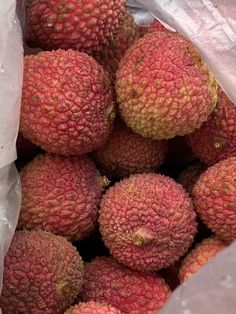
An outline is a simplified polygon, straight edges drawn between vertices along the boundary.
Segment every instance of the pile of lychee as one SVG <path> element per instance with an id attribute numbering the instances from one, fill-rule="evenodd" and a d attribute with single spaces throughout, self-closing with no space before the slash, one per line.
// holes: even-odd
<path id="1" fill-rule="evenodd" d="M 221 88 L 193 45 L 179 33 L 169 31 L 157 21 L 145 29 L 140 29 L 126 8 L 124 0 L 52 0 L 29 0 L 26 9 L 26 27 L 24 39 L 28 46 L 38 48 L 37 53 L 25 56 L 20 125 L 20 131 L 17 142 L 18 158 L 17 162 L 22 186 L 22 201 L 17 230 L 5 259 L 3 287 L 0 304 L 4 314 L 155 314 L 162 308 L 178 285 L 188 279 L 232 242 L 236 236 L 236 108 Z"/>

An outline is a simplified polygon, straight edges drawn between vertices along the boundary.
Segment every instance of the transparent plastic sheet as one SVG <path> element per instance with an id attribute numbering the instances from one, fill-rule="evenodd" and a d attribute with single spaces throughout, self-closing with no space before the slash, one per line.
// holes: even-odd
<path id="1" fill-rule="evenodd" d="M 1 0 L 0 3 L 0 113 L 0 202 L 0 292 L 2 287 L 2 282 L 4 258 L 11 242 L 17 223 L 19 213 L 21 198 L 21 190 L 19 176 L 14 164 L 16 157 L 16 150 L 15 146 L 18 130 L 20 111 L 20 103 L 22 82 L 23 70 L 23 55 L 21 29 L 16 16 L 16 0 Z"/>
<path id="2" fill-rule="evenodd" d="M 130 10 L 134 16 L 137 23 L 142 26 L 148 26 L 156 18 L 169 27 L 178 31 L 191 40 L 198 49 L 202 57 L 215 75 L 219 83 L 236 105 L 236 0 L 216 0 L 212 1 L 204 0 L 191 1 L 187 0 L 176 1 L 166 0 L 138 0 L 136 1 L 127 1 L 130 6 Z M 223 314 L 236 314 L 236 300 L 235 296 L 236 286 L 236 241 L 194 275 L 186 282 L 176 289 L 167 303 L 158 314 Z"/>

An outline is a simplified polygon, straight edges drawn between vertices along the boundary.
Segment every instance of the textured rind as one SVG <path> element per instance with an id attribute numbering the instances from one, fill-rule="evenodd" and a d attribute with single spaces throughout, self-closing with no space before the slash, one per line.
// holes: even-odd
<path id="1" fill-rule="evenodd" d="M 192 190 L 194 186 L 198 180 L 200 176 L 207 168 L 207 166 L 200 162 L 195 162 L 189 166 L 181 173 L 177 179 L 177 183 L 178 181 L 185 189 L 189 194 L 190 195 L 192 194 Z"/>
<path id="2" fill-rule="evenodd" d="M 181 283 L 187 280 L 188 279 L 202 267 L 206 264 L 220 252 L 226 247 L 226 244 L 222 241 L 214 237 L 203 240 L 201 243 L 200 243 L 196 245 L 194 249 L 186 256 L 182 262 L 180 267 L 178 276 Z"/>
<path id="3" fill-rule="evenodd" d="M 17 228 L 24 229 L 45 230 L 65 237 L 71 241 L 80 240 L 84 238 L 94 231 L 97 224 L 98 212 L 98 207 L 102 194 L 102 186 L 99 180 L 99 174 L 93 162 L 87 156 L 75 157 L 66 157 L 47 154 L 37 156 L 34 160 L 24 167 L 20 172 L 22 188 L 22 202 L 19 220 Z"/>
<path id="4" fill-rule="evenodd" d="M 236 239 L 236 210 L 235 206 L 236 200 L 236 157 L 230 157 L 208 168 L 208 170 L 202 174 L 193 189 L 192 194 L 195 208 L 203 222 L 223 241 L 231 241 Z"/>
<path id="5" fill-rule="evenodd" d="M 158 174 L 150 173 L 133 175 L 117 183 L 106 192 L 101 201 L 99 212 L 99 225 L 103 240 L 112 255 L 120 262 L 134 269 L 142 271 L 156 271 L 171 265 L 186 253 L 193 240 L 196 233 L 196 217 L 191 200 L 182 187 L 170 178 Z M 143 235 L 144 245 L 139 245 L 135 240 L 142 240 Z"/>
<path id="6" fill-rule="evenodd" d="M 115 126 L 110 138 L 102 147 L 95 151 L 94 157 L 96 161 L 106 175 L 111 176 L 119 177 L 121 178 L 136 173 L 148 172 L 156 170 L 164 161 L 167 150 L 167 141 L 157 141 L 145 138 L 133 132 L 130 128 L 126 127 L 123 123 L 119 122 Z"/>
<path id="7" fill-rule="evenodd" d="M 55 0 L 31 0 L 27 6 L 26 17 L 26 25 L 27 41 L 46 50 L 61 48 L 65 49 L 72 48 L 83 52 L 90 53 L 95 50 L 100 50 L 104 44 L 108 42 L 114 35 L 123 21 L 123 15 L 125 0 L 89 0 L 67 0 L 63 1 Z"/>
<path id="8" fill-rule="evenodd" d="M 76 250 L 65 238 L 53 235 L 49 233 L 40 231 L 35 232 L 23 231 L 16 232 L 5 260 L 3 287 L 2 294 L 0 298 L 0 305 L 4 314 L 18 314 L 22 313 L 27 314 L 62 314 L 68 307 L 72 305 L 81 289 L 83 276 L 83 265 L 82 260 L 79 254 Z"/>
<path id="9" fill-rule="evenodd" d="M 101 66 L 91 57 L 81 52 L 70 50 L 59 50 L 50 52 L 40 52 L 39 54 L 25 57 L 20 129 L 24 137 L 25 137 L 48 152 L 56 153 L 64 155 L 81 155 L 97 148 L 106 141 L 112 128 L 113 120 L 115 116 L 115 106 L 113 100 L 112 90 L 108 75 Z"/>
<path id="10" fill-rule="evenodd" d="M 119 310 L 110 305 L 103 303 L 96 302 L 92 301 L 85 303 L 80 303 L 80 304 L 73 307 L 66 311 L 65 314 L 121 314 L 123 313 Z"/>
<path id="11" fill-rule="evenodd" d="M 82 295 L 85 301 L 92 300 L 99 302 L 106 302 L 121 310 L 125 314 L 155 314 L 164 304 L 170 295 L 170 290 L 163 279 L 159 275 L 153 274 L 146 274 L 129 269 L 118 263 L 112 257 L 97 257 L 97 258 L 85 266 L 85 270 L 84 283 L 82 291 Z"/>
<path id="12" fill-rule="evenodd" d="M 231 101 L 225 93 L 220 89 L 218 93 L 218 103 L 215 109 L 207 121 L 197 130 L 191 134 L 187 136 L 187 141 L 189 145 L 192 149 L 195 155 L 201 160 L 208 165 L 212 165 L 220 161 L 229 157 L 236 156 L 236 107 Z"/>
<path id="13" fill-rule="evenodd" d="M 93 55 L 98 62 L 103 65 L 110 75 L 112 82 L 115 80 L 115 74 L 119 66 L 119 62 L 124 55 L 126 51 L 139 37 L 139 27 L 135 24 L 133 16 L 126 10 L 124 16 L 124 21 L 120 27 L 117 33 L 112 40 L 110 40 L 108 45 L 104 46 L 99 52 L 95 52 Z"/>
<path id="14" fill-rule="evenodd" d="M 117 76 L 116 87 L 120 113 L 122 118 L 133 131 L 146 137 L 157 139 L 168 139 L 176 136 L 188 134 L 205 122 L 215 107 L 217 100 L 217 83 L 191 44 L 179 34 L 170 32 L 157 31 L 146 35 L 133 44 L 121 61 Z"/>

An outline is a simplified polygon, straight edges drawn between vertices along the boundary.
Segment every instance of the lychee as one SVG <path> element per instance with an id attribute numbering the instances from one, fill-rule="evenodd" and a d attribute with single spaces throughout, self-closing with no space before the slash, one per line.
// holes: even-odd
<path id="1" fill-rule="evenodd" d="M 40 231 L 17 231 L 15 235 L 5 259 L 3 285 L 3 289 L 0 298 L 0 305 L 3 313 L 10 314 L 17 314 L 21 313 L 28 314 L 62 314 L 68 307 L 72 305 L 80 291 L 82 285 L 83 273 L 83 266 L 81 257 L 74 247 L 64 238 Z"/>
<path id="2" fill-rule="evenodd" d="M 202 241 L 202 242 L 197 244 L 193 250 L 185 257 L 181 264 L 179 271 L 179 276 L 180 282 L 184 282 L 188 279 L 202 267 L 206 264 L 220 252 L 226 247 L 226 244 L 220 240 L 214 237 L 212 237 Z"/>
<path id="3" fill-rule="evenodd" d="M 97 224 L 98 206 L 102 195 L 103 185 L 107 182 L 103 182 L 103 178 L 98 172 L 92 160 L 85 156 L 77 157 L 65 157 L 46 154 L 37 156 L 34 160 L 25 166 L 20 172 L 22 188 L 22 202 L 19 220 L 18 224 L 18 228 L 23 229 L 45 230 L 63 236 L 72 241 L 83 239 L 94 231 Z"/>
<path id="4" fill-rule="evenodd" d="M 194 211 L 192 202 L 188 195 L 180 184 L 178 184 L 172 179 L 162 175 L 153 173 L 141 174 L 133 175 L 117 183 L 109 189 L 103 197 L 100 205 L 99 218 L 100 231 L 104 242 L 112 255 L 120 262 L 131 268 L 143 271 L 156 271 L 169 266 L 185 254 L 192 243 L 196 232 L 196 215 Z"/>
<path id="5" fill-rule="evenodd" d="M 220 89 L 218 93 L 218 102 L 216 108 L 208 119 L 201 127 L 202 128 L 196 130 L 191 134 L 187 136 L 187 141 L 195 155 L 198 156 L 201 161 L 208 165 L 212 165 L 220 161 L 229 157 L 236 156 L 236 107 L 231 101 L 225 93 Z"/>
<path id="6" fill-rule="evenodd" d="M 110 257 L 99 257 L 91 262 L 86 264 L 85 267 L 84 283 L 81 295 L 85 301 L 107 302 L 124 313 L 131 314 L 131 313 L 140 314 L 155 314 L 165 303 L 170 295 L 170 290 L 163 279 L 158 275 L 153 273 L 147 274 L 135 271 L 125 267 Z"/>
<path id="7" fill-rule="evenodd" d="M 96 150 L 94 156 L 96 161 L 104 173 L 109 177 L 113 176 L 122 178 L 131 174 L 153 171 L 157 169 L 163 162 L 167 151 L 167 141 L 159 141 L 145 138 L 133 132 L 121 122 L 117 122 L 109 140 L 100 148 Z"/>
<path id="8" fill-rule="evenodd" d="M 86 303 L 81 303 L 78 305 L 72 307 L 65 312 L 65 314 L 122 314 L 120 310 L 117 309 L 112 306 L 105 303 L 91 301 Z"/>
<path id="9" fill-rule="evenodd" d="M 90 53 L 95 50 L 100 50 L 104 44 L 108 43 L 117 31 L 120 25 L 123 21 L 123 15 L 125 0 L 88 0 L 55 0 L 51 1 L 39 0 L 32 0 L 28 2 L 26 10 L 26 30 L 27 40 L 31 45 L 38 46 L 46 50 L 62 48 L 67 49 L 72 48 L 83 52 Z"/>
<path id="10" fill-rule="evenodd" d="M 180 135 L 188 134 L 205 122 L 215 107 L 217 100 L 217 84 L 214 78 L 190 42 L 177 33 L 158 31 L 146 35 L 133 44 L 122 59 L 117 74 L 116 88 L 117 92 L 120 113 L 122 118 L 133 131 L 145 137 L 156 139 L 168 139 Z"/>
<path id="11" fill-rule="evenodd" d="M 105 69 L 109 72 L 112 83 L 115 79 L 115 74 L 118 68 L 120 60 L 124 55 L 126 51 L 139 37 L 139 30 L 137 25 L 135 24 L 133 16 L 125 9 L 124 21 L 120 27 L 117 34 L 109 41 L 108 45 L 104 46 L 100 51 L 94 53 L 93 55 L 98 62 L 103 65 Z"/>
<path id="12" fill-rule="evenodd" d="M 225 159 L 210 167 L 202 174 L 192 190 L 192 194 L 195 208 L 201 219 L 206 225 L 209 228 L 223 241 L 231 241 L 236 239 L 236 209 L 235 205 L 236 201 L 236 157 L 231 157 L 226 159 Z"/>
<path id="13" fill-rule="evenodd" d="M 83 53 L 71 50 L 59 50 L 50 52 L 40 52 L 39 54 L 25 57 L 20 129 L 24 137 L 49 152 L 65 155 L 81 155 L 97 148 L 105 142 L 108 137 L 111 130 L 115 113 L 112 91 L 108 75 L 101 66 L 91 57 Z"/>

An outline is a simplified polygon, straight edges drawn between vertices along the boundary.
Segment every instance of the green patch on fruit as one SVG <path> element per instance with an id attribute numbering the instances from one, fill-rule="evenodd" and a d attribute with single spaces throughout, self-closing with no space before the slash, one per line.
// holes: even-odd
<path id="1" fill-rule="evenodd" d="M 56 288 L 60 296 L 64 297 L 68 297 L 71 293 L 71 288 L 68 282 L 66 281 L 63 281 L 59 282 L 56 286 Z"/>

